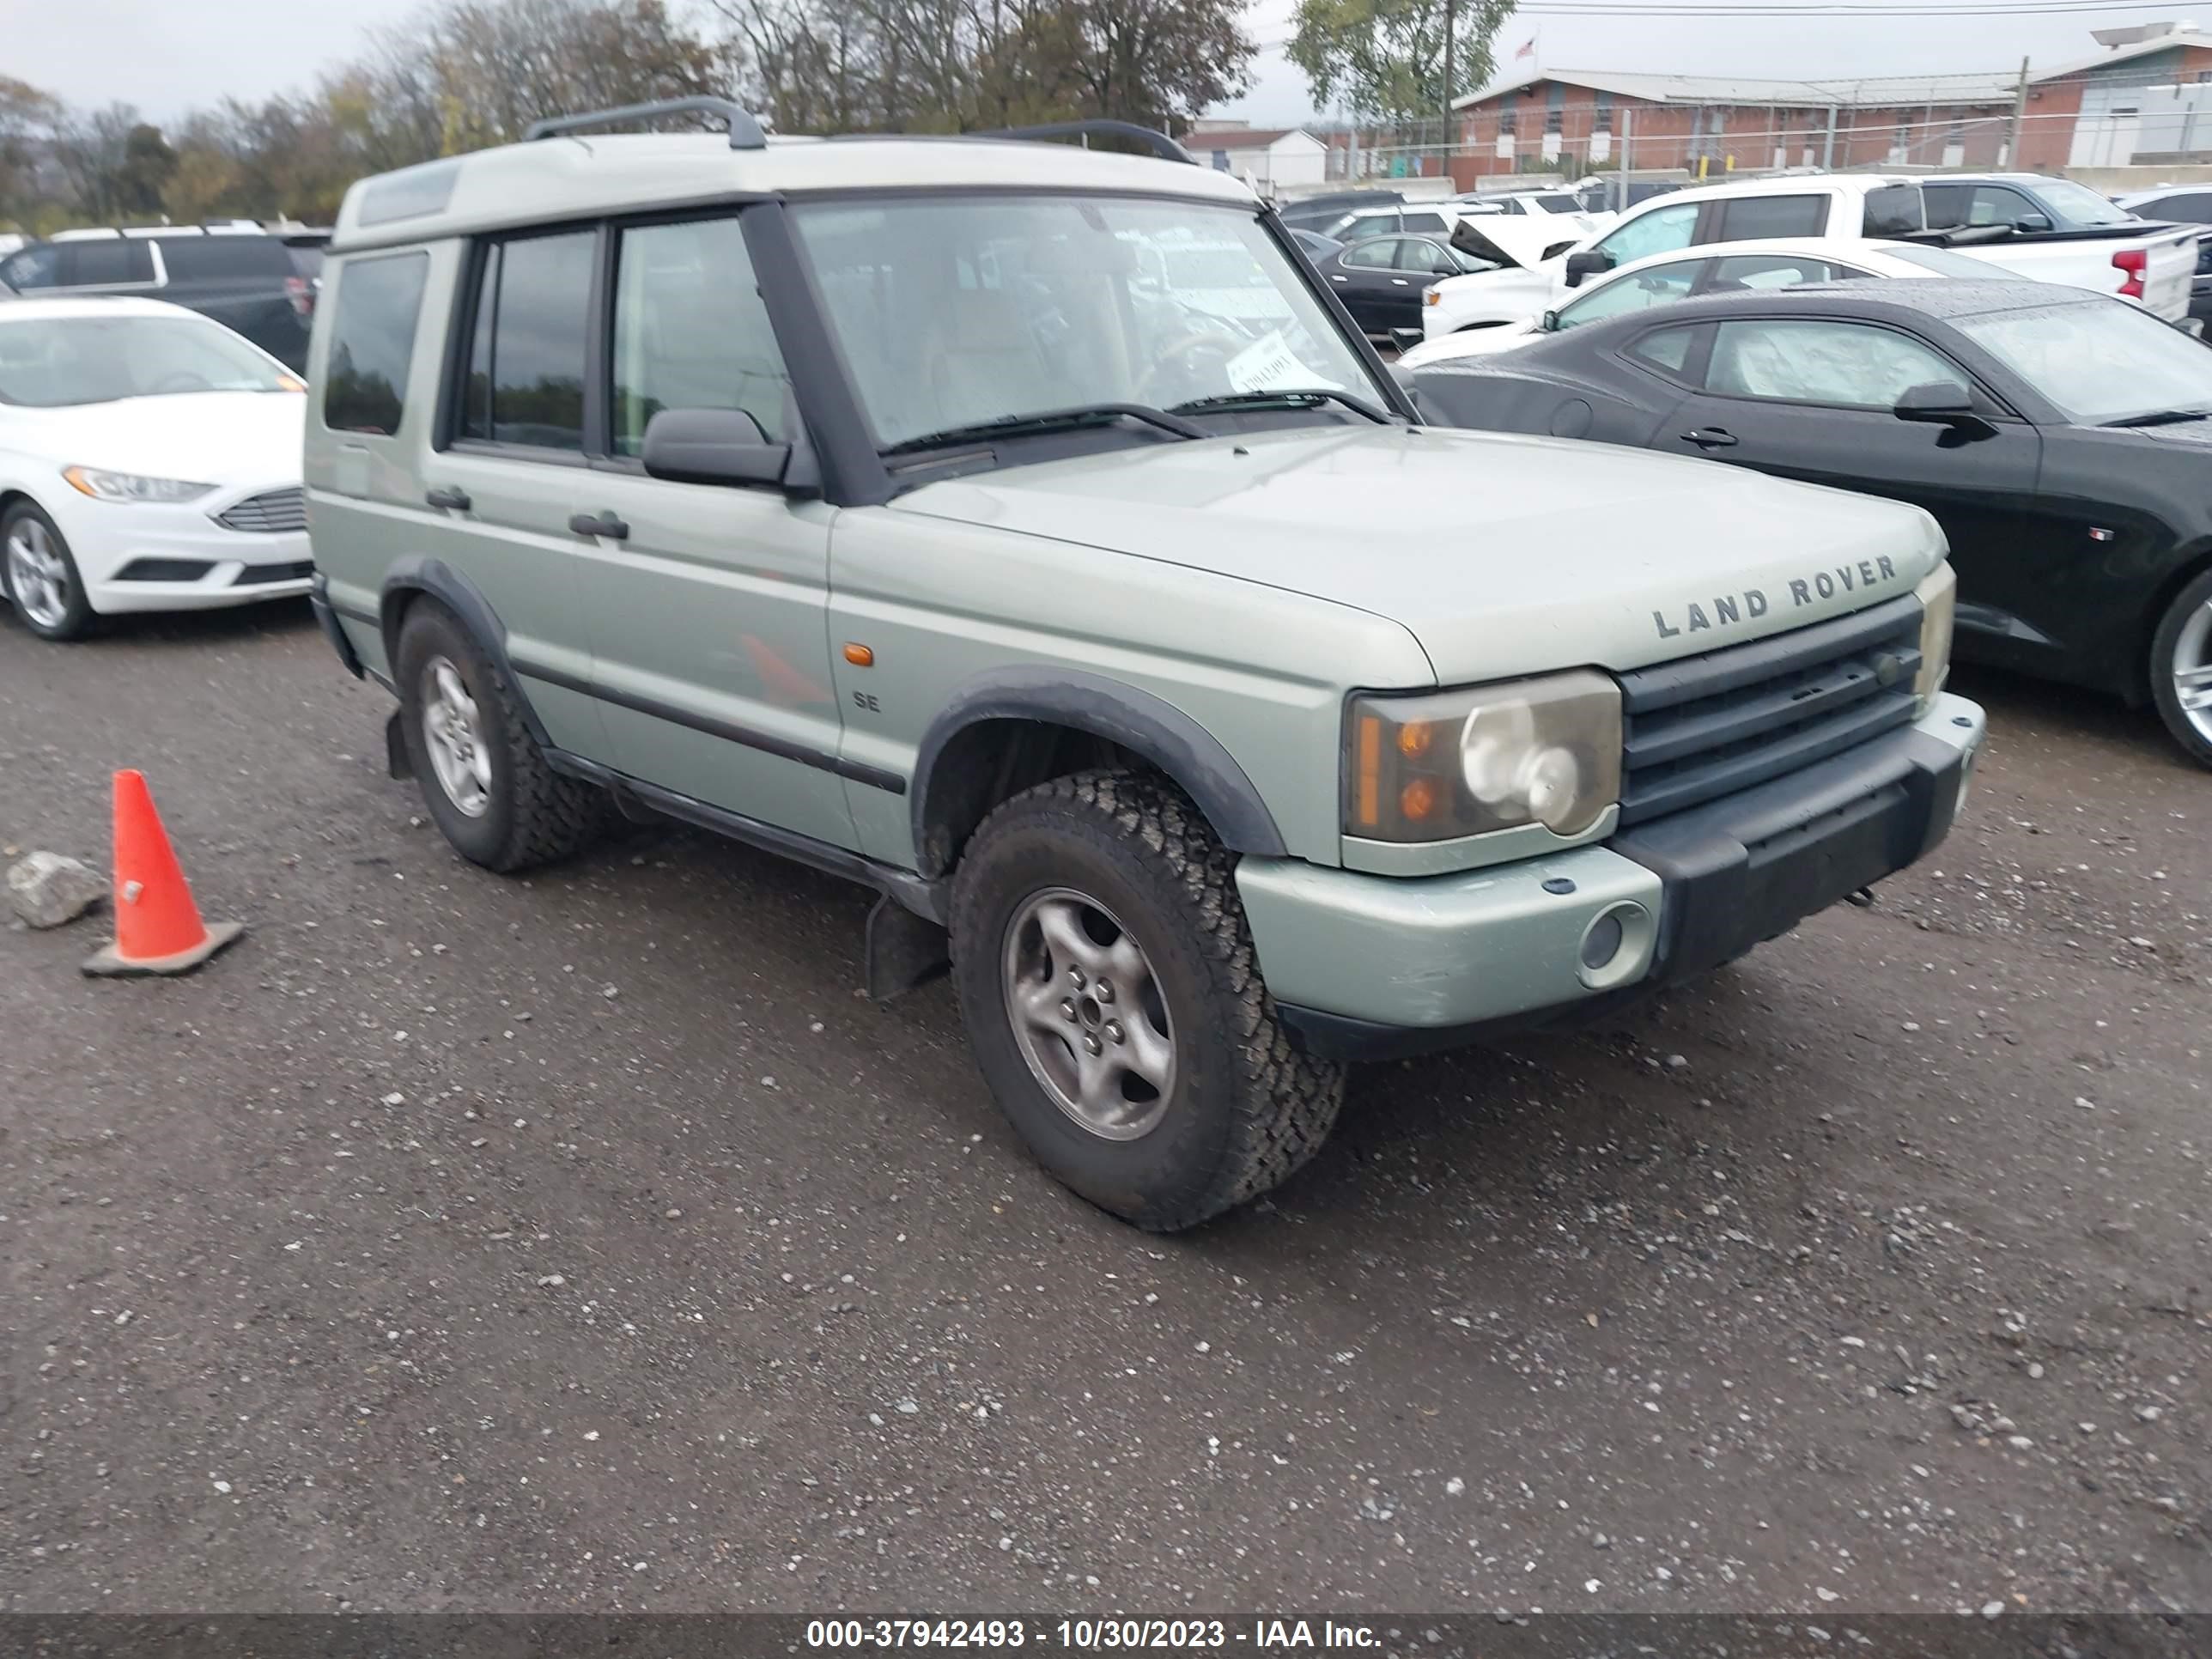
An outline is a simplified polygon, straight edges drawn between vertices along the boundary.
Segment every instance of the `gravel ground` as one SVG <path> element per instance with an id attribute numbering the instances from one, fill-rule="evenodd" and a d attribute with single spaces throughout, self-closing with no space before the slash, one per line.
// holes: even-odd
<path id="1" fill-rule="evenodd" d="M 302 610 L 130 624 L 90 647 L 56 650 L 0 624 L 0 843 L 101 857 L 109 769 L 145 769 L 209 916 L 246 921 L 246 940 L 190 981 L 96 983 L 76 974 L 106 923 L 0 937 L 0 1258 L 7 1278 L 0 1610 L 1249 1610 L 2212 1608 L 2207 1077 L 2212 1077 L 2212 781 L 2172 755 L 2149 717 L 2021 681 L 1959 675 L 1993 710 L 1993 738 L 1966 820 L 1929 863 L 1609 1030 L 1364 1071 L 1322 1156 L 1272 1200 L 1181 1239 L 1136 1235 L 1040 1176 L 981 1091 L 943 983 L 884 1007 L 858 997 L 860 891 L 687 832 L 645 832 L 573 866 L 508 882 L 459 863 L 380 763 L 385 694 L 343 678 Z"/>

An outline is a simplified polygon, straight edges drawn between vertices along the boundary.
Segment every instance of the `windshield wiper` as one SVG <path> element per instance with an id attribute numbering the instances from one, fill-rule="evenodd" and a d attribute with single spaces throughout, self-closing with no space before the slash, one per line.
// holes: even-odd
<path id="1" fill-rule="evenodd" d="M 2107 428 L 2143 428 L 2212 419 L 2212 409 L 2155 410 L 2100 423 Z"/>
<path id="2" fill-rule="evenodd" d="M 1224 411 L 1279 406 L 1310 407 L 1328 400 L 1339 403 L 1371 421 L 1384 424 L 1393 423 L 1391 416 L 1374 404 L 1347 392 L 1334 388 L 1316 387 L 1310 388 L 1259 389 L 1201 398 L 1172 405 L 1170 413 L 1178 414 Z"/>
<path id="3" fill-rule="evenodd" d="M 1133 420 L 1187 439 L 1201 439 L 1211 435 L 1200 427 L 1170 412 L 1136 403 L 1105 402 L 1012 416 L 990 421 L 949 428 L 896 442 L 880 452 L 886 456 L 898 456 L 964 442 L 987 442 L 994 438 L 1032 434 L 1119 419 Z"/>

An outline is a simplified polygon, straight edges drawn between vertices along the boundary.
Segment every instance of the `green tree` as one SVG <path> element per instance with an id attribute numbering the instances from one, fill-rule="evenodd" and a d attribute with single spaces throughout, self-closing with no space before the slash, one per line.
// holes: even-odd
<path id="1" fill-rule="evenodd" d="M 1304 75 L 1316 103 L 1325 106 L 1340 99 L 1358 115 L 1396 124 L 1443 117 L 1451 101 L 1482 87 L 1494 72 L 1492 46 L 1497 30 L 1513 9 L 1511 0 L 1299 0 L 1286 56 Z"/>

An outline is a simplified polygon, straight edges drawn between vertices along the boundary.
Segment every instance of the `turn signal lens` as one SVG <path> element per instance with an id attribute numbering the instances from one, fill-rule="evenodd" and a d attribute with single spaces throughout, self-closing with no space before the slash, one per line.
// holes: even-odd
<path id="1" fill-rule="evenodd" d="M 1401 815 L 1407 820 L 1416 823 L 1425 820 L 1436 808 L 1437 790 L 1435 781 L 1426 778 L 1418 778 L 1404 785 L 1400 793 L 1400 808 Z"/>
<path id="2" fill-rule="evenodd" d="M 1427 722 L 1410 722 L 1398 729 L 1396 743 L 1400 753 L 1409 758 L 1418 759 L 1427 753 L 1432 739 L 1434 727 Z"/>
<path id="3" fill-rule="evenodd" d="M 1947 681 L 1954 624 L 1956 577 L 1948 561 L 1917 584 L 1914 593 L 1923 603 L 1923 611 L 1919 641 L 1920 665 L 1913 689 L 1919 707 L 1923 712 Z"/>

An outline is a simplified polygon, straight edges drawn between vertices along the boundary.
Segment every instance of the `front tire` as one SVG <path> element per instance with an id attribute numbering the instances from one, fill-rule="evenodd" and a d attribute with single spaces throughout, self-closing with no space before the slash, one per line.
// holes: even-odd
<path id="1" fill-rule="evenodd" d="M 72 553 L 58 527 L 42 510 L 27 501 L 17 501 L 0 519 L 0 582 L 17 616 L 32 632 L 46 640 L 66 641 L 82 638 L 92 629 L 95 617 Z"/>
<path id="2" fill-rule="evenodd" d="M 1197 1224 L 1280 1183 L 1311 1156 L 1328 1133 L 1342 1099 L 1343 1069 L 1294 1048 L 1262 981 L 1233 878 L 1233 860 L 1187 799 L 1160 780 L 1130 772 L 1094 771 L 1053 780 L 1006 801 L 977 830 L 954 877 L 951 930 L 956 987 L 977 1061 L 1001 1108 L 1048 1171 L 1090 1201 L 1151 1231 L 1175 1231 Z"/>
<path id="3" fill-rule="evenodd" d="M 2212 569 L 2200 574 L 2175 597 L 2154 633 L 2150 658 L 2151 688 L 2158 709 L 2174 739 L 2198 764 L 2212 769 Z"/>
<path id="4" fill-rule="evenodd" d="M 410 608 L 400 630 L 393 661 L 406 754 L 430 815 L 455 848 L 471 861 L 501 873 L 514 872 L 575 853 L 599 837 L 613 814 L 605 790 L 554 771 L 528 730 L 519 696 L 451 612 L 427 599 Z"/>

